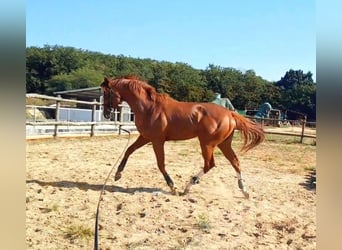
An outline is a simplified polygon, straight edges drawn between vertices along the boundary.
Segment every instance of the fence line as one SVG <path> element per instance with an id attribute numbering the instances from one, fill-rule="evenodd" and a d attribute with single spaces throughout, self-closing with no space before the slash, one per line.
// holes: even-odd
<path id="1" fill-rule="evenodd" d="M 54 100 L 57 102 L 65 102 L 76 103 L 90 105 L 102 105 L 102 103 L 101 102 L 97 102 L 96 100 L 92 102 L 87 101 L 83 101 L 70 99 L 65 99 L 60 97 L 60 95 L 59 95 L 56 97 L 44 95 L 32 93 L 29 93 L 25 95 L 27 96 L 25 97 L 30 98 L 35 98 L 49 100 Z"/>
<path id="2" fill-rule="evenodd" d="M 78 127 L 83 126 L 90 126 L 90 136 L 94 136 L 95 134 L 96 127 L 110 125 L 118 128 L 119 135 L 121 132 L 122 126 L 130 126 L 135 128 L 134 121 L 124 122 L 123 120 L 124 114 L 129 115 L 130 118 L 132 114 L 128 105 L 123 104 L 119 105 L 120 112 L 116 109 L 113 114 L 114 115 L 113 120 L 109 121 L 96 121 L 96 111 L 102 112 L 101 109 L 97 111 L 96 106 L 102 107 L 102 102 L 97 102 L 94 98 L 93 102 L 68 99 L 64 99 L 59 96 L 55 97 L 38 94 L 26 94 L 26 98 L 36 98 L 41 99 L 52 100 L 56 101 L 56 107 L 41 106 L 27 105 L 25 106 L 30 108 L 37 107 L 43 107 L 48 108 L 55 109 L 55 117 L 54 121 L 36 121 L 36 118 L 33 122 L 31 121 L 26 121 L 26 125 L 35 127 L 40 126 L 54 126 L 53 137 L 57 137 L 59 133 L 58 128 L 62 126 L 74 126 Z M 61 121 L 59 118 L 61 107 L 61 102 L 64 102 L 84 104 L 91 106 L 91 121 L 85 122 L 79 121 L 75 122 L 67 121 Z M 312 125 L 316 126 L 316 123 L 311 122 L 307 122 L 305 118 L 301 120 L 287 120 L 287 122 L 295 124 L 299 123 L 301 125 L 301 129 L 300 133 L 286 132 L 272 131 L 268 129 L 265 129 L 265 134 L 272 134 L 290 136 L 296 136 L 300 137 L 300 142 L 302 143 L 304 138 L 316 138 L 316 135 L 310 134 L 306 134 L 305 131 L 306 125 Z M 250 116 L 244 116 L 250 119 L 259 121 L 264 129 L 265 127 L 266 124 L 271 124 L 276 127 L 276 126 L 280 126 L 280 123 L 285 121 L 271 118 L 262 118 Z M 128 112 L 122 112 L 126 110 Z"/>
<path id="3" fill-rule="evenodd" d="M 90 137 L 95 135 L 96 126 L 107 125 L 113 125 L 114 127 L 118 127 L 119 135 L 121 132 L 122 126 L 135 126 L 133 121 L 129 122 L 124 122 L 123 120 L 124 114 L 128 114 L 130 118 L 132 114 L 128 105 L 123 104 L 119 105 L 120 111 L 116 110 L 114 112 L 114 121 L 96 121 L 96 106 L 102 107 L 102 102 L 97 102 L 94 98 L 93 102 L 68 99 L 64 99 L 59 96 L 55 97 L 37 94 L 26 94 L 26 98 L 35 98 L 48 100 L 52 100 L 56 101 L 56 107 L 49 107 L 43 106 L 46 108 L 50 108 L 55 110 L 55 119 L 52 121 L 36 121 L 34 113 L 34 121 L 26 121 L 26 125 L 35 127 L 40 126 L 54 126 L 53 137 L 57 137 L 59 132 L 59 127 L 64 126 L 90 126 Z M 60 118 L 61 102 L 77 103 L 91 106 L 91 121 L 85 122 L 78 121 L 78 122 L 65 121 L 61 121 Z M 26 107 L 32 108 L 34 107 L 36 108 L 40 106 L 27 105 Z"/>
<path id="4" fill-rule="evenodd" d="M 280 124 L 284 122 L 284 121 L 280 119 L 257 117 L 247 116 L 246 117 L 250 119 L 259 121 L 261 124 L 262 128 L 264 128 L 266 134 L 284 135 L 287 136 L 296 136 L 300 137 L 300 143 L 303 143 L 303 139 L 306 138 L 311 138 L 315 139 L 316 138 L 316 134 L 306 134 L 305 131 L 306 125 L 314 125 L 315 128 L 317 123 L 313 122 L 307 122 L 306 119 L 296 120 L 286 120 L 286 124 L 291 124 L 291 122 L 294 124 L 299 122 L 301 128 L 301 132 L 299 133 L 295 133 L 285 132 L 265 130 L 265 124 L 269 123 L 274 124 L 272 125 L 277 124 L 277 128 L 282 126 Z M 289 125 L 284 125 L 287 126 Z"/>
<path id="5" fill-rule="evenodd" d="M 83 126 L 102 125 L 119 125 L 123 126 L 127 125 L 131 125 L 134 123 L 130 122 L 126 122 L 108 121 L 101 121 L 83 122 L 79 122 L 61 121 L 52 121 L 34 122 L 26 121 L 26 125 L 37 126 L 41 125 L 42 126 L 52 125 L 63 126 Z"/>

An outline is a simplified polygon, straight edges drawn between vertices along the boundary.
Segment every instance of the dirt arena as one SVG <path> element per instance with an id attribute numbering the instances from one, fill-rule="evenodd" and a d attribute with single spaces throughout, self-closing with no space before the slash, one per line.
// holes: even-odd
<path id="1" fill-rule="evenodd" d="M 297 143 L 298 138 L 281 139 L 277 136 L 267 136 L 267 141 L 243 155 L 238 152 L 241 142 L 237 133 L 233 145 L 240 159 L 242 171 L 250 198 L 246 200 L 238 187 L 234 170 L 217 148 L 215 152 L 216 167 L 202 177 L 200 183 L 192 187 L 189 196 L 177 196 L 171 195 L 163 177 L 158 170 L 151 145 L 147 145 L 134 153 L 128 161 L 121 179 L 116 183 L 113 179 L 115 169 L 108 180 L 100 205 L 99 224 L 99 249 L 258 249 L 316 249 L 316 193 L 310 182 L 309 173 L 316 168 L 316 147 L 313 139 L 306 139 L 304 144 Z M 128 135 L 114 136 L 28 140 L 26 144 L 26 187 L 26 237 L 27 249 L 93 249 L 95 220 L 96 209 L 104 181 L 127 143 Z M 165 146 L 166 168 L 179 191 L 183 190 L 190 177 L 198 172 L 202 166 L 202 159 L 197 139 L 187 141 L 167 142 Z M 130 144 L 135 140 L 136 135 L 131 135 Z"/>

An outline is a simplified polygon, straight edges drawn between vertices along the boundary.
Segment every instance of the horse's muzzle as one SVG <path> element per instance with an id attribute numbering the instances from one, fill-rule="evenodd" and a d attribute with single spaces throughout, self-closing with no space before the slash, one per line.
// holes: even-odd
<path id="1" fill-rule="evenodd" d="M 107 109 L 109 110 L 104 110 L 103 114 L 104 118 L 109 119 L 111 117 L 111 113 L 113 112 L 112 108 L 111 110 Z"/>

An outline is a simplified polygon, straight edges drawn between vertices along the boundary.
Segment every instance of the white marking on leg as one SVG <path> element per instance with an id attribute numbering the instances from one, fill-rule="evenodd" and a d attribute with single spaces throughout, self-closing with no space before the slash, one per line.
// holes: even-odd
<path id="1" fill-rule="evenodd" d="M 236 173 L 238 180 L 241 180 L 242 179 L 242 175 L 238 173 Z"/>
<path id="2" fill-rule="evenodd" d="M 204 174 L 204 170 L 201 170 L 201 171 L 196 174 L 198 175 L 194 175 L 198 178 L 199 178 L 203 176 Z"/>
<path id="3" fill-rule="evenodd" d="M 184 190 L 185 195 L 187 193 L 188 193 L 192 185 L 194 184 L 192 180 L 194 178 L 192 177 L 186 186 Z M 201 171 L 197 173 L 194 177 L 197 177 L 198 179 L 202 176 L 204 175 L 204 171 L 202 169 Z"/>
<path id="4" fill-rule="evenodd" d="M 249 198 L 249 195 L 243 182 L 242 176 L 241 172 L 240 174 L 238 173 L 236 173 L 237 175 L 239 187 L 243 193 L 246 198 Z"/>

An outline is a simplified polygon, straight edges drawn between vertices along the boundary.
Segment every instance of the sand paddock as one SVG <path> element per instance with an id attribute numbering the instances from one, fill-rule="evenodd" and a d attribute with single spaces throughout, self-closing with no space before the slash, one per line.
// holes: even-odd
<path id="1" fill-rule="evenodd" d="M 202 177 L 200 183 L 192 188 L 188 197 L 171 195 L 167 186 L 158 169 L 151 145 L 147 145 L 134 153 L 128 161 L 121 180 L 113 181 L 114 172 L 107 183 L 100 207 L 99 224 L 99 249 L 316 249 L 316 190 L 310 188 L 308 176 L 309 170 L 316 168 L 316 146 L 312 143 L 298 144 L 292 139 L 280 142 L 275 136 L 268 137 L 267 141 L 243 155 L 238 152 L 241 142 L 238 135 L 233 144 L 240 159 L 243 174 L 250 197 L 247 201 L 238 188 L 234 170 L 217 148 L 215 152 L 216 167 Z M 127 142 L 127 135 L 86 138 L 63 138 L 27 141 L 26 170 L 27 174 L 26 209 L 26 240 L 28 249 L 93 249 L 93 238 L 96 207 L 104 181 Z M 180 192 L 191 176 L 199 171 L 202 166 L 202 159 L 197 139 L 187 141 L 167 142 L 165 147 L 166 155 L 166 169 Z M 130 144 L 137 136 L 132 134 Z"/>

